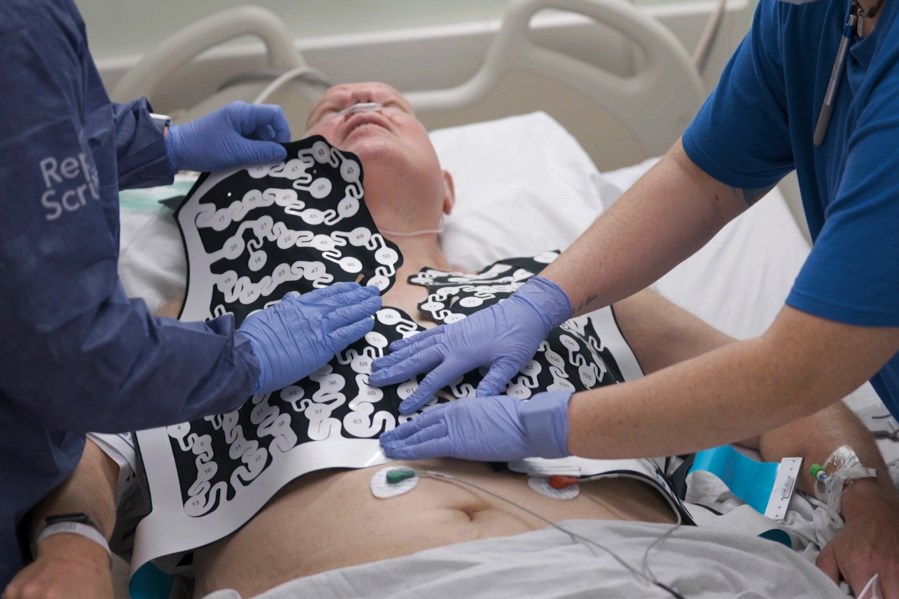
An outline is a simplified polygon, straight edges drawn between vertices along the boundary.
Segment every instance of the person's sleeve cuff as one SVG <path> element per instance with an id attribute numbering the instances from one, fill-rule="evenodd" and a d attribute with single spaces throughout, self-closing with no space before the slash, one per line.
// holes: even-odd
<path id="1" fill-rule="evenodd" d="M 532 447 L 538 451 L 539 457 L 548 458 L 558 458 L 570 456 L 567 448 L 568 430 L 568 422 L 567 407 L 573 392 L 564 390 L 540 393 L 525 403 L 522 409 L 522 422 Z"/>

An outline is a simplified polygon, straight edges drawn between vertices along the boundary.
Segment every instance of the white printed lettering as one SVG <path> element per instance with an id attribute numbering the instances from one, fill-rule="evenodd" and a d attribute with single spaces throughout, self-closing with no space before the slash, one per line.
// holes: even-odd
<path id="1" fill-rule="evenodd" d="M 44 207 L 51 211 L 46 216 L 46 220 L 51 221 L 59 217 L 63 211 L 59 203 L 52 199 L 55 194 L 54 189 L 49 189 L 41 196 L 41 202 Z"/>
<path id="2" fill-rule="evenodd" d="M 51 189 L 54 183 L 50 180 L 55 178 L 55 183 L 61 183 L 63 179 L 57 174 L 58 163 L 56 159 L 51 156 L 40 161 L 39 165 L 43 175 L 46 188 Z"/>
<path id="3" fill-rule="evenodd" d="M 75 177 L 80 173 L 79 162 L 75 157 L 67 157 L 61 162 L 60 167 L 63 176 L 67 179 L 71 179 Z"/>
<path id="4" fill-rule="evenodd" d="M 88 185 L 84 184 L 78 187 L 78 188 L 65 191 L 62 195 L 61 198 L 63 208 L 67 211 L 72 212 L 77 210 L 86 203 L 84 196 L 84 192 Z"/>
<path id="5" fill-rule="evenodd" d="M 53 157 L 48 157 L 40 161 L 39 165 L 46 188 L 41 197 L 41 203 L 47 211 L 45 218 L 50 221 L 57 219 L 65 212 L 74 212 L 87 204 L 87 200 L 91 197 L 96 200 L 100 200 L 99 187 L 97 172 L 86 153 L 80 153 L 76 156 L 65 157 L 60 161 Z M 72 188 L 70 183 L 65 185 L 66 189 L 57 189 L 60 185 L 70 181 L 83 178 L 84 183 Z"/>

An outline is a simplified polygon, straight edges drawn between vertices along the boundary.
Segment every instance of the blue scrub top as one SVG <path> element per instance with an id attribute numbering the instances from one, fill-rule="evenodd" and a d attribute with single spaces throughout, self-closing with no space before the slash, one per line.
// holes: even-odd
<path id="1" fill-rule="evenodd" d="M 849 8 L 848 0 L 831 0 L 795 5 L 773 0 L 760 0 L 751 29 L 724 70 L 721 81 L 683 137 L 686 152 L 701 169 L 722 182 L 739 188 L 754 189 L 768 187 L 796 168 L 804 207 L 814 245 L 786 301 L 789 306 L 827 319 L 863 326 L 899 327 L 899 93 L 899 2 L 885 2 L 877 26 L 866 38 L 853 37 L 824 144 L 816 148 L 811 142 Z M 870 381 L 893 415 L 899 417 L 899 358 L 897 354 Z"/>
<path id="2" fill-rule="evenodd" d="M 258 363 L 245 342 L 235 342 L 233 319 L 227 316 L 204 323 L 182 323 L 150 315 L 143 301 L 127 298 L 117 277 L 119 230 L 118 189 L 171 183 L 172 175 L 161 130 L 152 122 L 145 99 L 118 106 L 109 101 L 87 47 L 83 23 L 72 0 L 3 0 L 0 4 L 0 272 L 0 518 L 0 590 L 23 564 L 15 529 L 26 511 L 69 475 L 81 457 L 85 431 L 125 431 L 176 423 L 238 407 L 250 394 L 258 374 Z"/>

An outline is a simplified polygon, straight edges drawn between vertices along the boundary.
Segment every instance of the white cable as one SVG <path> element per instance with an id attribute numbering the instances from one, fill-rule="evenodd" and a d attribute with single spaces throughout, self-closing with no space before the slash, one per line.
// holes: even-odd
<path id="1" fill-rule="evenodd" d="M 434 471 L 416 471 L 419 475 L 457 483 L 472 487 L 499 499 L 535 517 L 556 529 L 568 535 L 574 540 L 583 542 L 590 546 L 594 546 L 606 552 L 614 559 L 637 578 L 642 579 L 653 585 L 660 585 L 660 582 L 629 565 L 613 551 L 598 542 L 577 533 L 573 532 L 526 507 L 481 486 L 475 483 L 446 474 Z M 668 531 L 653 543 L 650 547 L 673 531 Z M 672 528 L 676 528 L 680 525 L 676 525 Z"/>
<path id="2" fill-rule="evenodd" d="M 296 79 L 300 79 L 304 77 L 312 76 L 318 80 L 317 82 L 327 84 L 327 78 L 318 69 L 304 65 L 289 70 L 278 76 L 261 91 L 252 102 L 254 104 L 261 104 L 268 100 L 268 98 L 282 87 L 286 83 Z"/>
<path id="3" fill-rule="evenodd" d="M 857 599 L 878 599 L 877 589 L 877 585 L 879 577 L 879 573 L 875 573 L 873 577 L 867 583 L 858 596 Z M 866 593 L 867 593 L 870 589 L 871 593 L 870 597 L 866 597 Z"/>
<path id="4" fill-rule="evenodd" d="M 702 74 L 707 66 L 708 57 L 720 30 L 721 23 L 725 12 L 727 0 L 719 0 L 715 10 L 708 20 L 705 26 L 692 56 L 693 63 L 699 73 Z"/>

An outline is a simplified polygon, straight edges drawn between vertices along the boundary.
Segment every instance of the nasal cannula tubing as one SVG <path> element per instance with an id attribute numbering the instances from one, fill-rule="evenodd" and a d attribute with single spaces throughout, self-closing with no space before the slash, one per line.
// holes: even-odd
<path id="1" fill-rule="evenodd" d="M 867 583 L 858 596 L 858 599 L 877 599 L 877 586 L 879 577 L 879 573 L 875 573 L 873 577 Z M 866 596 L 870 590 L 871 596 L 869 597 Z"/>
<path id="2" fill-rule="evenodd" d="M 336 114 L 337 117 L 347 114 L 353 114 L 357 112 L 370 111 L 379 111 L 383 110 L 383 105 L 377 102 L 360 102 L 351 105 L 343 109 Z"/>
<path id="3" fill-rule="evenodd" d="M 406 237 L 409 237 L 426 234 L 437 234 L 442 233 L 445 229 L 445 220 L 443 215 L 441 215 L 437 228 L 431 229 L 425 229 L 410 231 L 398 231 L 379 228 L 380 232 L 390 235 Z"/>

